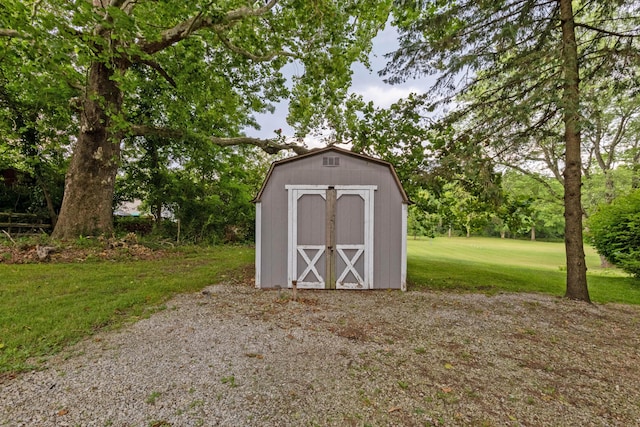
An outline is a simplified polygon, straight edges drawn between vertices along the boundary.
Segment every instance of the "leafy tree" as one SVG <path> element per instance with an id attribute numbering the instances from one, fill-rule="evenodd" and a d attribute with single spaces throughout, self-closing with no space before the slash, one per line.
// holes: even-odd
<path id="1" fill-rule="evenodd" d="M 586 181 L 590 181 L 594 173 L 602 173 L 605 179 L 604 184 L 603 200 L 610 203 L 616 196 L 615 169 L 623 165 L 633 165 L 637 160 L 633 155 L 640 147 L 640 100 L 637 96 L 637 81 L 632 88 L 620 88 L 621 82 L 617 82 L 607 87 L 589 88 L 585 95 L 584 110 L 584 139 L 583 148 L 586 154 L 583 164 L 583 173 Z"/>
<path id="2" fill-rule="evenodd" d="M 467 237 L 470 237 L 472 232 L 481 228 L 486 224 L 489 214 L 487 207 L 477 196 L 467 191 L 459 184 L 453 182 L 445 184 L 440 200 L 441 204 L 441 211 L 448 211 L 443 213 L 443 217 L 447 219 L 450 226 L 455 226 L 463 229 Z"/>
<path id="3" fill-rule="evenodd" d="M 374 36 L 388 18 L 389 0 L 320 0 L 311 2 L 288 0 L 206 2 L 109 0 L 74 1 L 8 0 L 0 6 L 0 33 L 2 46 L 32 60 L 27 71 L 44 82 L 33 90 L 41 90 L 47 81 L 63 84 L 74 92 L 63 104 L 56 104 L 58 109 L 74 108 L 77 127 L 71 160 L 66 177 L 64 199 L 53 237 L 72 238 L 82 234 L 109 233 L 112 229 L 112 202 L 121 153 L 121 141 L 128 136 L 154 136 L 223 146 L 252 144 L 272 154 L 284 149 L 305 152 L 307 148 L 278 138 L 267 140 L 243 136 L 240 129 L 255 123 L 250 114 L 269 110 L 273 102 L 286 97 L 291 98 L 290 122 L 304 133 L 320 121 L 320 117 L 333 115 L 334 106 L 344 97 L 351 78 L 350 64 L 364 58 Z M 133 117 L 142 93 L 139 89 L 150 79 L 157 81 L 158 120 L 138 120 L 142 116 Z M 292 87 L 288 87 L 281 71 L 286 64 L 296 62 L 303 73 L 295 78 Z"/>
<path id="4" fill-rule="evenodd" d="M 509 229 L 514 231 L 529 232 L 533 241 L 536 237 L 557 238 L 563 237 L 564 231 L 563 223 L 562 198 L 558 196 L 562 191 L 560 183 L 552 177 L 540 175 L 532 178 L 531 174 L 524 174 L 517 171 L 510 170 L 504 173 L 502 181 L 504 191 L 508 199 L 507 208 L 509 220 L 514 221 Z"/>
<path id="5" fill-rule="evenodd" d="M 464 133 L 474 139 L 469 144 L 492 144 L 494 153 L 515 146 L 519 152 L 535 138 L 561 126 L 561 139 L 544 138 L 562 152 L 565 219 L 565 241 L 567 260 L 567 297 L 589 301 L 582 233 L 581 178 L 582 167 L 581 150 L 580 85 L 582 69 L 582 79 L 614 77 L 625 70 L 638 50 L 638 23 L 637 4 L 591 0 L 495 0 L 483 1 L 461 0 L 449 2 L 417 0 L 397 2 L 396 22 L 401 30 L 401 45 L 386 69 L 392 82 L 423 74 L 441 73 L 431 93 L 441 96 L 432 105 L 455 100 L 458 104 L 453 114 L 447 116 L 451 123 L 461 123 L 474 114 L 482 119 L 469 121 L 472 127 Z M 471 91 L 475 91 L 472 98 L 465 98 Z"/>
<path id="6" fill-rule="evenodd" d="M 632 190 L 633 170 L 631 165 L 620 165 L 617 167 L 613 168 L 605 173 L 597 168 L 589 173 L 589 178 L 584 180 L 583 191 L 583 205 L 586 218 L 590 217 L 595 211 L 597 211 L 602 203 L 610 203 L 619 195 L 623 195 L 627 194 Z"/>
<path id="7" fill-rule="evenodd" d="M 531 200 L 525 197 L 511 195 L 513 196 L 506 197 L 504 202 L 491 217 L 491 224 L 497 228 L 501 238 L 505 238 L 508 233 L 515 237 L 523 233 L 531 232 L 531 240 L 535 240 L 536 236 L 535 231 L 536 229 L 533 223 L 533 213 L 531 209 Z"/>
<path id="8" fill-rule="evenodd" d="M 428 124 L 424 115 L 420 112 L 418 100 L 412 96 L 394 103 L 388 108 L 375 107 L 372 102 L 366 103 L 362 102 L 361 98 L 352 96 L 346 104 L 341 120 L 330 123 L 335 132 L 333 136 L 334 142 L 351 144 L 353 151 L 382 159 L 392 163 L 409 196 L 418 200 L 424 199 L 425 195 L 424 190 L 425 178 L 430 169 L 429 160 L 433 136 L 428 133 Z"/>
<path id="9" fill-rule="evenodd" d="M 415 238 L 422 236 L 435 237 L 438 228 L 441 222 L 441 218 L 438 212 L 441 202 L 435 198 L 427 190 L 423 189 L 414 193 L 412 197 L 413 204 L 408 207 L 408 233 Z"/>
<path id="10" fill-rule="evenodd" d="M 599 253 L 611 262 L 636 277 L 640 278 L 640 190 L 635 190 L 628 195 L 618 197 L 610 204 L 603 204 L 596 213 L 589 218 L 589 238 Z"/>
<path id="11" fill-rule="evenodd" d="M 162 164 L 157 169 L 153 159 L 165 156 L 153 150 L 152 155 L 144 154 L 124 164 L 122 170 L 124 174 L 115 188 L 120 200 L 140 199 L 144 201 L 143 208 L 150 210 L 156 219 L 156 232 L 161 234 L 169 232 L 174 238 L 177 230 L 166 226 L 166 221 L 162 221 L 162 215 L 180 221 L 180 239 L 196 242 L 242 241 L 252 237 L 254 225 L 254 207 L 251 202 L 252 198 L 257 192 L 268 167 L 269 162 L 265 155 L 250 147 L 226 148 L 215 147 L 207 151 L 192 152 L 188 159 L 184 155 L 181 162 L 170 167 Z"/>
<path id="12" fill-rule="evenodd" d="M 393 163 L 410 197 L 416 204 L 409 209 L 409 219 L 416 232 L 427 232 L 431 235 L 436 232 L 435 220 L 440 227 L 444 220 L 449 228 L 455 222 L 451 209 L 442 201 L 447 201 L 445 193 L 454 187 L 489 210 L 495 209 L 502 198 L 499 174 L 495 173 L 494 163 L 475 147 L 450 138 L 451 134 L 432 122 L 419 97 L 412 95 L 386 108 L 375 108 L 372 103 L 364 104 L 361 99 L 351 98 L 346 106 L 342 121 L 335 126 L 335 142 L 352 143 L 353 150 L 384 159 Z"/>
<path id="13" fill-rule="evenodd" d="M 73 92 L 64 82 L 51 81 L 47 76 L 33 71 L 39 66 L 39 60 L 30 55 L 23 55 L 22 43 L 5 43 L 6 39 L 0 38 L 0 141 L 0 169 L 9 168 L 19 171 L 24 178 L 19 186 L 14 188 L 16 196 L 22 193 L 21 201 L 12 196 L 13 204 L 7 199 L 0 209 L 16 209 L 40 214 L 44 217 L 48 216 L 55 225 L 62 198 L 64 171 L 67 164 L 64 154 L 70 144 L 66 130 L 73 130 L 71 111 L 68 107 L 69 98 Z M 5 21 L 4 5 L 0 9 L 0 28 Z M 66 109 L 60 110 L 60 104 L 67 104 Z"/>

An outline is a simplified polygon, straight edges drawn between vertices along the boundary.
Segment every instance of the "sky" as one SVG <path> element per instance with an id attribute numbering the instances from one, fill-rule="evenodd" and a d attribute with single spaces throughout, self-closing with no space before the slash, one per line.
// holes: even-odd
<path id="1" fill-rule="evenodd" d="M 395 51 L 398 46 L 396 29 L 388 24 L 383 31 L 373 40 L 373 50 L 370 56 L 371 70 L 367 70 L 362 64 L 355 64 L 352 68 L 354 72 L 351 92 L 362 96 L 366 102 L 371 101 L 378 107 L 388 107 L 399 99 L 407 97 L 411 93 L 423 93 L 427 88 L 426 82 L 418 80 L 411 80 L 402 84 L 390 85 L 384 82 L 382 77 L 378 76 L 378 71 L 384 68 L 387 62 L 385 54 Z M 276 111 L 272 114 L 260 114 L 255 117 L 261 126 L 261 130 L 250 129 L 246 131 L 248 135 L 263 138 L 271 138 L 275 136 L 274 129 L 282 129 L 285 136 L 292 136 L 294 132 L 292 128 L 287 125 L 286 120 L 288 103 L 282 102 L 276 106 Z M 314 141 L 306 140 L 307 144 L 314 145 Z"/>

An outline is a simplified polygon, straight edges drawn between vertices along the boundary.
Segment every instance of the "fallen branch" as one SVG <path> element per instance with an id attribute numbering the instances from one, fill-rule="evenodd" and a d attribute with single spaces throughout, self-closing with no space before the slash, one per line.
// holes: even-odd
<path id="1" fill-rule="evenodd" d="M 6 230 L 2 230 L 5 235 L 9 238 L 14 245 L 17 245 L 16 241 L 14 240 Z"/>

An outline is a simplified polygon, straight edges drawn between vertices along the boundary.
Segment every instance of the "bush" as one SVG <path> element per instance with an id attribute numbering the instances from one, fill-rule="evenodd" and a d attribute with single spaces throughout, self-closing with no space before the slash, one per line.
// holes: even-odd
<path id="1" fill-rule="evenodd" d="M 626 196 L 616 198 L 610 205 L 601 205 L 596 212 L 588 221 L 589 229 L 588 237 L 599 253 L 612 263 L 640 279 L 640 190 L 636 190 Z"/>

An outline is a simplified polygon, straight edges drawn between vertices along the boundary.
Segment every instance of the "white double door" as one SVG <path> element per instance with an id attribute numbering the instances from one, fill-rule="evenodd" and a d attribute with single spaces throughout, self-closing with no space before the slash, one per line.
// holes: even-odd
<path id="1" fill-rule="evenodd" d="M 288 284 L 290 288 L 295 280 L 299 288 L 325 289 L 371 289 L 373 285 L 373 219 L 375 186 L 311 186 L 290 185 L 286 186 L 288 193 Z"/>

